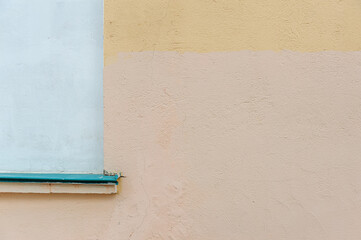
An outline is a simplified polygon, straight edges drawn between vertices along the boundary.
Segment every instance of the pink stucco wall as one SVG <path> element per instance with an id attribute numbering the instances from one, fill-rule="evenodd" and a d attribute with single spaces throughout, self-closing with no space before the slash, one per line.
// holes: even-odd
<path id="1" fill-rule="evenodd" d="M 359 240 L 361 235 L 361 174 L 361 126 L 361 84 L 360 21 L 361 5 L 357 0 L 331 1 L 234 1 L 182 1 L 106 0 L 105 31 L 104 107 L 105 115 L 105 168 L 111 171 L 121 171 L 127 177 L 121 181 L 117 195 L 72 195 L 0 194 L 0 239 L 109 240 L 283 240 Z"/>

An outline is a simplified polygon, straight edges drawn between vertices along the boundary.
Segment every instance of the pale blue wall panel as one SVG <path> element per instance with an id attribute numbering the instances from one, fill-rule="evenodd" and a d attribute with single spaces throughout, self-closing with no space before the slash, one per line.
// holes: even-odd
<path id="1" fill-rule="evenodd" d="M 103 168 L 103 111 L 102 88 L 103 50 L 103 0 L 0 0 L 0 171 L 27 172 L 80 172 L 101 173 Z"/>

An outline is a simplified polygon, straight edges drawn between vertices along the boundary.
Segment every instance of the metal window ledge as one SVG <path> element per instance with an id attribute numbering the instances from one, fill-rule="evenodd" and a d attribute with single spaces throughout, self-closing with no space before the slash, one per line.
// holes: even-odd
<path id="1" fill-rule="evenodd" d="M 34 173 L 0 173 L 0 192 L 7 193 L 66 193 L 89 194 L 112 194 L 117 193 L 117 187 L 120 174 L 109 175 L 97 174 L 56 174 Z"/>

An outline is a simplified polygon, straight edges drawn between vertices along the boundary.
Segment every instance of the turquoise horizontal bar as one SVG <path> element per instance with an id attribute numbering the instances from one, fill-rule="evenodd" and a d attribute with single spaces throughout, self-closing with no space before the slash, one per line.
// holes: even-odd
<path id="1" fill-rule="evenodd" d="M 97 184 L 118 184 L 119 175 L 110 176 L 101 174 L 61 174 L 53 173 L 55 174 L 45 173 L 0 173 L 0 182 L 45 182 L 70 183 L 74 183 Z"/>

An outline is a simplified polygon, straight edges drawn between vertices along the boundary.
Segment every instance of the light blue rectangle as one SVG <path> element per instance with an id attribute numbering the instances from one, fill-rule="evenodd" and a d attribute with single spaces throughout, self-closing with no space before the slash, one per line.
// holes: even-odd
<path id="1" fill-rule="evenodd" d="M 102 97 L 103 51 L 103 0 L 0 0 L 0 172 L 103 173 L 103 102 Z"/>

